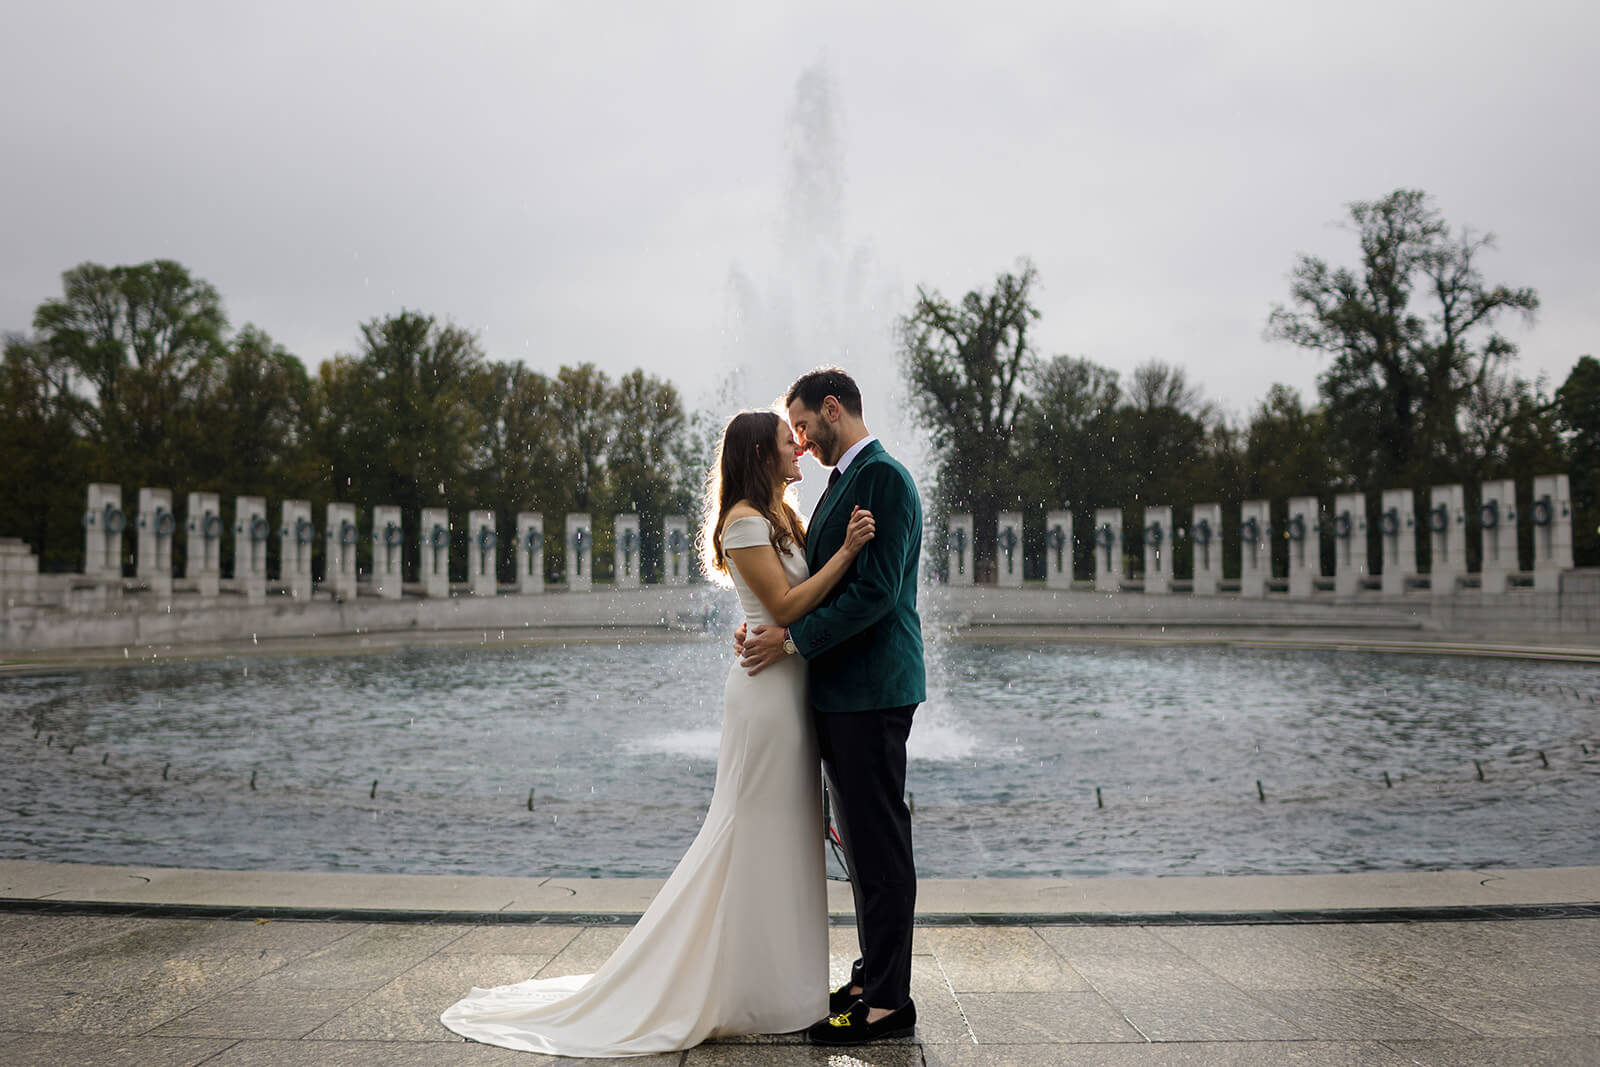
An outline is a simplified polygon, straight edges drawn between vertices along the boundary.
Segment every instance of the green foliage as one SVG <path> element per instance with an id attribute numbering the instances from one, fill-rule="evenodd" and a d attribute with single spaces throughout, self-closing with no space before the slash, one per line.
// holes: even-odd
<path id="1" fill-rule="evenodd" d="M 94 446 L 102 475 L 112 462 L 144 486 L 174 484 L 190 475 L 199 445 L 197 406 L 217 362 L 221 361 L 226 323 L 218 294 L 208 283 L 192 278 L 182 266 L 167 259 L 132 266 L 106 267 L 88 262 L 63 273 L 63 297 L 42 302 L 34 316 L 34 329 L 53 366 L 68 368 L 87 400 L 74 411 L 87 438 Z"/>
<path id="2" fill-rule="evenodd" d="M 674 444 L 683 438 L 688 427 L 685 413 L 675 386 L 636 369 L 621 378 L 613 391 L 611 403 L 616 424 L 607 465 L 611 511 L 640 514 L 641 576 L 646 581 L 658 580 L 661 563 L 662 516 L 671 513 L 690 513 L 692 500 L 680 492 L 684 482 L 674 469 Z"/>
<path id="3" fill-rule="evenodd" d="M 172 488 L 180 510 L 188 491 L 218 489 L 227 517 L 238 494 L 309 500 L 318 516 L 330 502 L 401 506 L 406 577 L 416 577 L 421 508 L 493 509 L 500 529 L 513 529 L 519 511 L 543 511 L 553 531 L 568 510 L 596 511 L 596 562 L 602 578 L 610 569 L 610 510 L 639 511 L 648 568 L 665 513 L 693 512 L 709 451 L 699 451 L 674 386 L 636 370 L 614 385 L 593 363 L 560 368 L 552 378 L 519 364 L 489 362 L 474 334 L 413 310 L 363 323 L 358 351 L 325 360 L 314 376 L 263 331 L 249 324 L 231 338 L 216 290 L 168 260 L 131 267 L 81 266 L 63 274 L 63 296 L 40 304 L 34 337 L 8 336 L 0 383 L 0 493 L 15 506 L 0 513 L 0 536 L 25 536 L 52 569 L 82 567 L 82 498 L 89 481 Z M 562 537 L 547 537 L 546 574 L 562 573 Z M 464 528 L 452 548 L 452 572 L 464 578 L 468 548 Z M 501 538 L 500 577 L 512 577 L 514 539 Z M 358 563 L 369 567 L 370 541 L 358 542 Z M 183 541 L 174 553 L 181 568 Z"/>
<path id="4" fill-rule="evenodd" d="M 402 507 L 406 577 L 415 577 L 421 508 L 491 508 L 506 531 L 522 510 L 546 514 L 546 574 L 564 573 L 563 515 L 591 511 L 597 578 L 611 572 L 612 512 L 640 513 L 644 576 L 654 577 L 663 515 L 696 512 L 723 413 L 687 412 L 674 385 L 636 369 L 614 382 L 592 362 L 541 371 L 489 359 L 473 333 L 409 309 L 361 324 L 357 351 L 325 360 L 315 373 L 252 324 L 231 336 L 218 292 L 170 260 L 129 266 L 80 265 L 62 274 L 62 295 L 40 303 L 31 335 L 7 336 L 0 376 L 0 536 L 25 536 L 50 570 L 81 568 L 83 490 L 90 481 L 173 488 L 180 509 L 189 490 L 218 489 L 227 516 L 237 495 L 310 500 L 319 516 L 330 501 Z M 925 288 L 899 323 L 899 355 L 916 416 L 934 445 L 939 490 L 929 518 L 957 509 L 975 514 L 977 573 L 993 573 L 996 517 L 1001 508 L 1025 511 L 1025 572 L 1044 572 L 1044 511 L 1065 505 L 1076 514 L 1075 572 L 1089 574 L 1093 508 L 1122 507 L 1132 556 L 1146 504 L 1172 504 L 1175 527 L 1186 527 L 1192 502 L 1318 495 L 1354 488 L 1468 482 L 1491 478 L 1570 470 L 1578 517 L 1575 548 L 1579 564 L 1600 563 L 1600 361 L 1583 356 L 1553 398 L 1508 371 L 1516 349 L 1493 328 L 1499 314 L 1537 309 L 1533 291 L 1486 285 L 1475 262 L 1492 239 L 1450 231 L 1422 193 L 1407 191 L 1350 207 L 1362 264 L 1347 270 L 1302 256 L 1287 305 L 1273 310 L 1268 332 L 1330 356 L 1315 405 L 1277 384 L 1239 427 L 1204 401 L 1180 368 L 1152 359 L 1124 379 L 1087 359 L 1034 353 L 1036 269 L 1026 261 L 954 303 Z M 514 539 L 501 538 L 500 577 L 511 580 Z M 454 576 L 466 574 L 465 530 L 451 550 Z M 1189 570 L 1189 546 L 1178 541 L 1173 562 L 1180 577 Z"/>
<path id="5" fill-rule="evenodd" d="M 1439 483 L 1461 478 L 1464 466 L 1483 465 L 1485 444 L 1500 436 L 1515 405 L 1495 404 L 1494 396 L 1515 395 L 1517 384 L 1506 379 L 1506 369 L 1517 348 L 1493 327 L 1496 320 L 1508 310 L 1531 316 L 1540 304 L 1533 289 L 1487 285 L 1476 260 L 1494 245 L 1493 236 L 1466 230 L 1453 235 L 1424 192 L 1400 189 L 1381 200 L 1352 202 L 1349 213 L 1360 244 L 1359 268 L 1332 268 L 1322 259 L 1302 255 L 1294 270 L 1289 304 L 1276 307 L 1269 318 L 1268 335 L 1329 355 L 1332 361 L 1318 383 L 1326 409 L 1329 446 L 1347 459 L 1356 482 L 1375 488 Z"/>
<path id="6" fill-rule="evenodd" d="M 81 568 L 84 544 L 80 520 L 83 513 L 85 488 L 95 467 L 94 450 L 79 433 L 82 403 L 72 390 L 72 371 L 47 346 L 18 336 L 7 337 L 0 372 L 0 499 L 6 502 L 0 536 L 25 537 L 48 572 Z"/>
<path id="7" fill-rule="evenodd" d="M 995 524 L 1002 505 L 1016 499 L 1010 484 L 1013 435 L 1025 401 L 1025 385 L 1036 361 L 1028 331 L 1039 315 L 1028 294 L 1037 277 L 1033 264 L 1023 261 L 1018 272 L 998 275 L 992 292 L 970 291 L 954 306 L 934 291 L 919 288 L 914 309 L 899 322 L 900 357 L 918 421 L 930 434 L 946 502 L 952 508 L 972 511 L 975 520 L 974 569 L 980 580 L 995 567 Z"/>
<path id="8" fill-rule="evenodd" d="M 1558 428 L 1566 437 L 1566 447 L 1570 456 L 1570 483 L 1575 512 L 1574 527 L 1574 561 L 1584 566 L 1600 563 L 1600 361 L 1586 354 L 1580 358 L 1556 394 L 1554 408 Z"/>

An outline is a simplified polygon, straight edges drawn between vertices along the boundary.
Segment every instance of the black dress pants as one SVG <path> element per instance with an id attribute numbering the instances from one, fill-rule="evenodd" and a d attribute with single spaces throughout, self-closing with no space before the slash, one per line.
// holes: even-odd
<path id="1" fill-rule="evenodd" d="M 854 896 L 860 954 L 852 973 L 868 1006 L 897 1010 L 909 1001 L 916 880 L 912 849 L 911 820 L 904 798 L 907 766 L 906 745 L 916 704 L 895 708 L 854 712 L 816 713 L 818 739 L 834 819 L 840 836 Z"/>

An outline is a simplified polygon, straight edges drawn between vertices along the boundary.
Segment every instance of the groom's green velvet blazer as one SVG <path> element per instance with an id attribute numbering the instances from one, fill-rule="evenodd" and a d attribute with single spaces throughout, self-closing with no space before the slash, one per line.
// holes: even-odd
<path id="1" fill-rule="evenodd" d="M 806 560 L 814 573 L 842 546 L 854 505 L 873 512 L 876 533 L 820 606 L 788 627 L 798 650 L 808 661 L 810 702 L 818 712 L 851 712 L 919 704 L 926 698 L 922 634 L 916 602 L 923 521 L 919 497 L 910 474 L 875 439 L 863 448 L 822 501 L 807 533 Z"/>

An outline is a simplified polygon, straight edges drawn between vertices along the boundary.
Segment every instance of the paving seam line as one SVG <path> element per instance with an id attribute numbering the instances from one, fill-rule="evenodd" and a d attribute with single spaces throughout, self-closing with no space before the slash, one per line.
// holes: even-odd
<path id="1" fill-rule="evenodd" d="M 1567 903 L 1263 910 L 1145 912 L 1091 912 L 919 913 L 914 924 L 929 927 L 1074 926 L 1213 926 L 1525 921 L 1547 919 L 1600 918 L 1600 902 Z M 631 926 L 642 917 L 638 912 L 464 911 L 425 909 L 215 905 L 68 900 L 0 897 L 0 914 L 73 915 L 167 919 L 326 921 L 403 924 Z M 831 926 L 855 926 L 852 914 L 830 915 Z"/>

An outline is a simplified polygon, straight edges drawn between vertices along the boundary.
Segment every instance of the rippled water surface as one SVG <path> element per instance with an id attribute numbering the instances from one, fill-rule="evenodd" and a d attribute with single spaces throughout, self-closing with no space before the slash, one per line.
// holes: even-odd
<path id="1" fill-rule="evenodd" d="M 419 649 L 355 656 L 254 658 L 69 672 L 0 682 L 0 854 L 10 858 L 237 868 L 520 875 L 666 875 L 693 837 L 713 787 L 722 685 L 732 659 L 723 639 L 664 644 L 513 649 Z M 916 713 L 910 776 L 919 871 L 925 876 L 1271 873 L 1600 864 L 1600 680 L 1593 669 L 1564 664 L 1351 653 L 953 643 L 937 652 L 930 702 Z"/>

